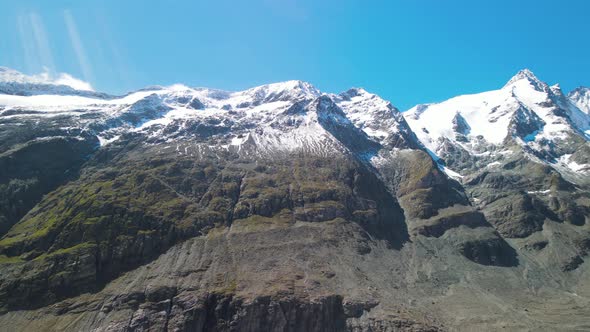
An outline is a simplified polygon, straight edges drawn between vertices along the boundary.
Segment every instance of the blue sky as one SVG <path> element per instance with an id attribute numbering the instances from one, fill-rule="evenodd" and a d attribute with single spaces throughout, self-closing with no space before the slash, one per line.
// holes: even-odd
<path id="1" fill-rule="evenodd" d="M 55 73 L 66 72 L 90 82 L 96 90 L 120 93 L 150 85 L 181 83 L 191 86 L 205 86 L 231 90 L 236 90 L 266 83 L 295 79 L 309 81 L 322 91 L 339 92 L 352 87 L 363 87 L 390 100 L 402 110 L 419 103 L 440 101 L 456 95 L 499 88 L 521 68 L 529 68 L 548 83 L 559 83 L 567 91 L 581 85 L 590 86 L 590 20 L 586 17 L 590 11 L 590 1 L 500 0 L 491 1 L 455 0 L 403 0 L 375 1 L 294 0 L 138 1 L 134 0 L 68 1 L 0 0 L 0 64 L 31 74 L 43 71 L 44 67 Z"/>

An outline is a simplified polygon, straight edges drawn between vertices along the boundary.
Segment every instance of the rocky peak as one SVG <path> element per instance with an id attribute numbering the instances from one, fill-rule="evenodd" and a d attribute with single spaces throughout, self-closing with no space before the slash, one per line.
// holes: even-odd
<path id="1" fill-rule="evenodd" d="M 318 114 L 318 116 L 329 115 L 335 115 L 345 117 L 344 113 L 328 95 L 322 95 L 312 101 L 309 107 L 310 110 Z"/>
<path id="2" fill-rule="evenodd" d="M 321 92 L 312 85 L 310 83 L 298 80 L 293 80 L 289 81 L 269 84 L 260 86 L 238 93 L 239 94 L 250 97 L 252 100 L 251 105 L 258 105 L 262 103 L 266 103 L 278 101 L 285 101 L 290 100 L 294 101 L 302 99 L 312 99 L 321 95 Z"/>
<path id="3" fill-rule="evenodd" d="M 549 86 L 544 82 L 537 78 L 537 77 L 533 72 L 528 69 L 523 69 L 510 79 L 503 89 L 512 89 L 517 86 L 524 85 L 522 84 L 528 85 L 532 87 L 537 91 L 544 92 L 549 92 L 550 90 Z"/>
<path id="4" fill-rule="evenodd" d="M 590 88 L 584 87 L 578 87 L 572 91 L 567 95 L 568 99 L 574 103 L 580 110 L 589 115 L 590 115 Z"/>
<path id="5" fill-rule="evenodd" d="M 339 94 L 340 97 L 344 100 L 350 100 L 351 98 L 364 96 L 368 94 L 368 93 L 365 89 L 361 88 L 352 88 L 348 90 Z"/>
<path id="6" fill-rule="evenodd" d="M 550 87 L 551 92 L 557 95 L 563 95 L 563 92 L 559 83 L 555 84 Z"/>
<path id="7" fill-rule="evenodd" d="M 364 131 L 369 137 L 383 145 L 393 146 L 400 148 L 416 147 L 420 144 L 406 122 L 401 112 L 388 101 L 361 88 L 353 88 L 336 95 L 331 95 L 333 99 L 354 125 Z"/>
<path id="8" fill-rule="evenodd" d="M 577 87 L 569 93 L 568 92 L 568 97 L 572 99 L 577 99 L 585 97 L 589 97 L 590 99 L 590 88 L 586 87 Z"/>

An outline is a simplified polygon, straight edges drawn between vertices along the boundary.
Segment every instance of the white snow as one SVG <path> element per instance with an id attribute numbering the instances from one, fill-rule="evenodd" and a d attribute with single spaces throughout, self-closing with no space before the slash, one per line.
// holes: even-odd
<path id="1" fill-rule="evenodd" d="M 60 85 L 65 85 L 70 87 L 76 90 L 89 91 L 94 91 L 94 90 L 90 83 L 83 81 L 72 76 L 66 73 L 61 73 L 53 82 L 53 84 Z"/>
<path id="2" fill-rule="evenodd" d="M 575 172 L 586 172 L 590 171 L 590 165 L 588 164 L 579 164 L 572 160 L 570 160 L 572 155 L 570 154 L 565 154 L 559 158 L 558 162 L 562 165 L 566 167 Z"/>
<path id="3" fill-rule="evenodd" d="M 101 121 L 111 126 L 108 120 L 115 119 L 115 126 L 97 135 L 102 146 L 112 143 L 125 131 L 145 132 L 148 138 L 161 138 L 173 144 L 177 136 L 169 135 L 171 129 L 181 134 L 195 124 L 222 127 L 228 131 L 213 148 L 234 149 L 247 153 L 255 149 L 257 153 L 275 153 L 279 151 L 293 151 L 302 149 L 320 154 L 326 154 L 345 147 L 319 123 L 323 118 L 344 125 L 351 123 L 376 142 L 384 143 L 387 138 L 407 128 L 407 121 L 435 161 L 441 159 L 433 152 L 440 152 L 442 138 L 450 139 L 477 157 L 490 157 L 496 154 L 511 154 L 511 150 L 501 149 L 484 150 L 481 145 L 490 144 L 501 146 L 508 135 L 511 119 L 523 107 L 530 111 L 523 116 L 535 119 L 535 114 L 546 123 L 542 128 L 523 137 L 519 142 L 534 149 L 541 149 L 543 140 L 565 139 L 573 130 L 569 122 L 554 114 L 549 93 L 558 94 L 562 91 L 556 86 L 549 88 L 527 71 L 520 73 L 501 89 L 483 93 L 456 97 L 438 104 L 418 105 L 403 115 L 387 101 L 361 88 L 353 89 L 339 95 L 323 94 L 309 83 L 296 80 L 265 85 L 241 91 L 233 92 L 203 88 L 191 88 L 181 84 L 145 89 L 119 97 L 103 97 L 99 94 L 82 94 L 90 98 L 77 95 L 43 94 L 28 96 L 0 94 L 0 106 L 12 112 L 3 119 L 15 117 L 32 118 L 54 117 L 69 114 L 80 118 L 80 127 L 84 128 L 91 121 Z M 0 68 L 0 78 L 31 83 L 61 82 L 80 89 L 84 88 L 74 77 L 66 76 L 53 80 L 48 77 L 27 76 Z M 324 112 L 309 105 L 306 111 L 285 112 L 297 103 L 315 101 L 320 95 L 331 98 L 318 108 L 330 106 L 332 101 L 343 110 L 344 115 L 334 112 Z M 588 117 L 564 98 L 563 105 L 575 124 L 590 135 L 590 128 L 583 127 Z M 468 142 L 457 141 L 452 119 L 459 113 L 469 126 Z M 589 165 L 579 165 L 565 157 L 559 161 L 574 171 L 586 171 Z M 451 170 L 439 161 L 438 167 L 450 177 L 460 180 L 463 176 L 456 170 Z M 125 122 L 126 111 L 143 119 Z M 379 156 L 362 155 L 375 164 L 379 162 Z M 187 146 L 178 147 L 178 153 L 190 154 Z M 87 112 L 94 112 L 88 121 L 81 118 Z M 143 117 L 143 106 L 148 111 L 158 110 Z M 486 167 L 493 167 L 501 163 L 493 162 Z"/>
<path id="4" fill-rule="evenodd" d="M 99 141 L 100 146 L 105 146 L 119 139 L 120 137 L 120 135 L 117 135 L 107 139 L 108 138 L 105 138 L 100 135 L 97 136 L 97 137 Z"/>
<path id="5" fill-rule="evenodd" d="M 79 106 L 85 106 L 104 102 L 101 100 L 84 97 L 76 96 L 48 95 L 40 95 L 26 96 L 8 95 L 0 94 L 0 105 L 15 107 L 29 107 L 36 106 L 34 107 L 68 106 L 72 107 Z"/>
<path id="6" fill-rule="evenodd" d="M 400 131 L 400 124 L 395 115 L 399 115 L 399 111 L 391 106 L 390 102 L 387 101 L 374 94 L 368 92 L 361 88 L 356 88 L 340 95 L 331 95 L 331 97 L 343 111 L 351 122 L 357 127 L 364 131 L 368 136 L 380 141 L 392 134 Z M 348 99 L 342 95 L 351 93 L 356 95 Z"/>
<path id="7" fill-rule="evenodd" d="M 81 110 L 93 110 L 103 112 L 106 118 L 117 116 L 128 111 L 133 104 L 153 94 L 160 96 L 160 102 L 171 110 L 153 119 L 148 119 L 136 127 L 127 129 L 138 132 L 155 127 L 160 130 L 150 130 L 151 136 L 158 136 L 163 128 L 176 121 L 213 118 L 221 121 L 219 125 L 224 125 L 230 120 L 254 124 L 259 128 L 263 128 L 263 132 L 252 136 L 268 149 L 277 149 L 281 148 L 292 149 L 305 146 L 321 149 L 318 142 L 331 137 L 317 122 L 317 116 L 313 118 L 306 114 L 302 116 L 291 116 L 304 123 L 288 133 L 283 129 L 274 129 L 269 125 L 275 120 L 296 101 L 304 99 L 313 100 L 322 94 L 310 84 L 302 81 L 289 81 L 257 87 L 243 91 L 229 92 L 207 89 L 192 89 L 180 84 L 176 84 L 169 87 L 148 89 L 132 93 L 114 100 L 65 95 L 44 95 L 22 96 L 0 94 L 0 105 L 18 110 L 34 109 L 38 113 L 10 115 L 16 117 L 27 116 L 36 117 L 51 116 L 67 114 L 75 115 Z M 189 100 L 196 98 L 205 105 L 205 109 L 196 110 L 176 103 L 179 97 L 185 97 Z M 108 138 L 98 136 L 101 145 L 107 145 L 118 137 Z M 231 145 L 241 145 L 246 139 L 234 138 Z M 227 105 L 235 112 L 230 116 L 226 109 Z M 30 81 L 30 78 L 21 78 L 25 81 Z"/>
<path id="8" fill-rule="evenodd" d="M 545 190 L 539 191 L 527 191 L 528 194 L 547 194 L 551 192 L 551 190 L 549 189 Z"/>
<path id="9" fill-rule="evenodd" d="M 237 136 L 232 138 L 230 145 L 239 146 L 247 140 L 248 136 L 249 135 L 241 135 L 241 137 Z"/>
<path id="10" fill-rule="evenodd" d="M 444 137 L 454 140 L 455 136 L 452 123 L 454 117 L 458 113 L 465 119 L 470 128 L 469 136 L 476 137 L 480 135 L 489 143 L 500 144 L 507 135 L 510 114 L 498 114 L 495 110 L 516 107 L 516 101 L 501 90 L 473 95 L 459 96 L 442 103 L 421 107 L 415 107 L 404 114 L 408 123 L 425 146 L 434 151 L 438 150 L 439 140 Z M 426 128 L 428 133 L 421 129 Z"/>
<path id="11" fill-rule="evenodd" d="M 575 105 L 579 109 L 586 114 L 590 115 L 590 88 L 581 87 L 569 93 L 568 97 Z"/>
<path id="12" fill-rule="evenodd" d="M 4 67 L 0 67 L 0 82 L 4 82 L 24 84 L 39 84 L 62 85 L 68 86 L 77 90 L 90 91 L 94 91 L 90 83 L 78 79 L 67 73 L 60 73 L 56 75 L 51 75 L 47 69 L 42 73 L 35 75 L 26 75 L 12 69 Z"/>
<path id="13" fill-rule="evenodd" d="M 545 83 L 541 82 L 529 70 L 523 70 L 515 76 L 502 89 L 476 94 L 459 96 L 437 104 L 418 105 L 404 113 L 407 122 L 424 145 L 432 151 L 439 151 L 444 138 L 452 141 L 474 155 L 482 154 L 477 150 L 481 146 L 479 137 L 483 139 L 484 143 L 501 146 L 510 133 L 511 122 L 517 111 L 523 120 L 535 123 L 540 129 L 526 135 L 517 141 L 534 149 L 544 148 L 539 142 L 553 141 L 566 139 L 575 132 L 586 131 L 590 134 L 590 119 L 564 98 L 565 102 L 559 98 L 563 96 L 559 86 L 548 87 Z M 469 142 L 456 141 L 457 134 L 453 129 L 453 119 L 456 114 L 460 114 L 470 127 L 467 137 Z M 575 127 L 570 124 L 569 120 L 555 113 L 556 106 L 564 108 Z M 544 123 L 531 116 L 537 115 Z"/>
<path id="14" fill-rule="evenodd" d="M 444 166 L 441 166 L 441 169 L 450 177 L 456 179 L 462 179 L 464 176 Z"/>
<path id="15" fill-rule="evenodd" d="M 68 109 L 74 109 L 80 107 L 94 106 L 125 105 L 130 105 L 154 93 L 163 94 L 163 91 L 153 92 L 155 91 L 139 91 L 117 99 L 108 100 L 95 98 L 65 95 L 40 95 L 24 96 L 0 94 L 0 105 L 12 107 L 34 107 L 38 110 L 43 111 L 47 111 Z"/>

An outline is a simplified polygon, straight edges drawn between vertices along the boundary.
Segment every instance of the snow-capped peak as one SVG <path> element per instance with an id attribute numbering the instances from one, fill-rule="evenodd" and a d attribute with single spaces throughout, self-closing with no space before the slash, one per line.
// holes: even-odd
<path id="1" fill-rule="evenodd" d="M 555 84 L 550 87 L 550 88 L 552 92 L 557 93 L 562 93 L 561 85 L 558 83 Z"/>
<path id="2" fill-rule="evenodd" d="M 568 98 L 582 111 L 590 116 L 590 88 L 584 87 L 578 87 L 572 91 L 568 94 Z"/>
<path id="3" fill-rule="evenodd" d="M 540 82 L 540 81 L 534 73 L 530 70 L 525 68 L 521 70 L 515 75 L 510 79 L 506 85 L 509 85 L 517 81 L 525 79 L 526 80 L 534 82 Z"/>
<path id="4" fill-rule="evenodd" d="M 317 97 L 321 95 L 321 92 L 312 85 L 310 83 L 298 80 L 291 80 L 288 81 L 264 85 L 246 90 L 246 91 L 235 93 L 252 97 L 254 102 L 269 102 L 289 99 L 306 98 L 308 99 Z"/>
<path id="5" fill-rule="evenodd" d="M 503 89 L 513 89 L 514 87 L 526 85 L 531 86 L 536 90 L 542 92 L 547 92 L 549 89 L 548 85 L 540 80 L 533 72 L 528 69 L 521 70 L 507 82 Z"/>
<path id="6" fill-rule="evenodd" d="M 95 93 L 84 93 L 65 86 L 61 87 L 41 83 L 45 93 L 37 91 L 22 92 L 41 82 L 47 82 L 46 78 L 28 77 L 15 71 L 2 69 L 9 82 L 27 82 L 13 93 L 0 91 L 0 115 L 5 114 L 14 118 L 53 118 L 68 119 L 69 124 L 91 129 L 103 144 L 108 144 L 130 132 L 145 136 L 147 142 L 171 142 L 182 139 L 194 139 L 213 136 L 225 146 L 233 146 L 251 151 L 253 147 L 248 145 L 255 144 L 257 149 L 266 151 L 297 148 L 313 149 L 317 151 L 326 150 L 326 144 L 344 145 L 358 151 L 368 147 L 372 149 L 379 146 L 402 148 L 414 148 L 419 144 L 401 114 L 391 103 L 361 88 L 354 88 L 340 94 L 324 94 L 308 82 L 296 80 L 267 84 L 240 91 L 228 91 L 205 88 L 193 88 L 178 84 L 167 86 L 152 86 L 121 96 L 102 96 Z"/>
<path id="7" fill-rule="evenodd" d="M 365 132 L 368 136 L 384 145 L 404 148 L 417 146 L 417 139 L 411 130 L 403 116 L 390 102 L 381 98 L 377 95 L 369 92 L 362 88 L 352 88 L 337 95 L 331 95 L 331 98 L 335 100 L 337 105 L 341 108 L 353 124 Z"/>
<path id="8" fill-rule="evenodd" d="M 403 114 L 411 127 L 422 143 L 435 154 L 444 159 L 450 144 L 474 156 L 489 155 L 494 151 L 500 151 L 508 145 L 517 144 L 537 156 L 542 156 L 549 164 L 564 152 L 555 148 L 562 141 L 569 140 L 571 136 L 587 141 L 590 133 L 590 119 L 566 99 L 558 84 L 550 87 L 539 79 L 529 70 L 525 69 L 516 74 L 504 87 L 498 90 L 456 97 L 438 104 L 420 105 Z"/>
<path id="9" fill-rule="evenodd" d="M 354 87 L 344 92 L 340 93 L 340 96 L 344 98 L 351 98 L 365 96 L 371 96 L 374 94 L 371 94 L 364 89 L 365 88 L 360 88 Z"/>
<path id="10" fill-rule="evenodd" d="M 167 87 L 165 88 L 171 91 L 178 92 L 185 92 L 192 91 L 194 90 L 190 88 L 185 85 L 178 83 Z"/>

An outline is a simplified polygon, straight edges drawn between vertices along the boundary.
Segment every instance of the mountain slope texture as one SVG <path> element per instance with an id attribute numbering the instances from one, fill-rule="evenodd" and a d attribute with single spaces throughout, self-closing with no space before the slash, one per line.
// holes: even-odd
<path id="1" fill-rule="evenodd" d="M 457 97 L 441 103 L 420 105 L 402 113 L 389 102 L 358 87 L 339 94 L 327 94 L 302 81 L 275 83 L 237 92 L 181 86 L 151 87 L 119 97 L 0 68 L 0 331 L 367 331 L 590 330 L 590 91 L 581 87 L 565 95 L 558 85 L 549 86 L 524 69 L 499 90 Z"/>

